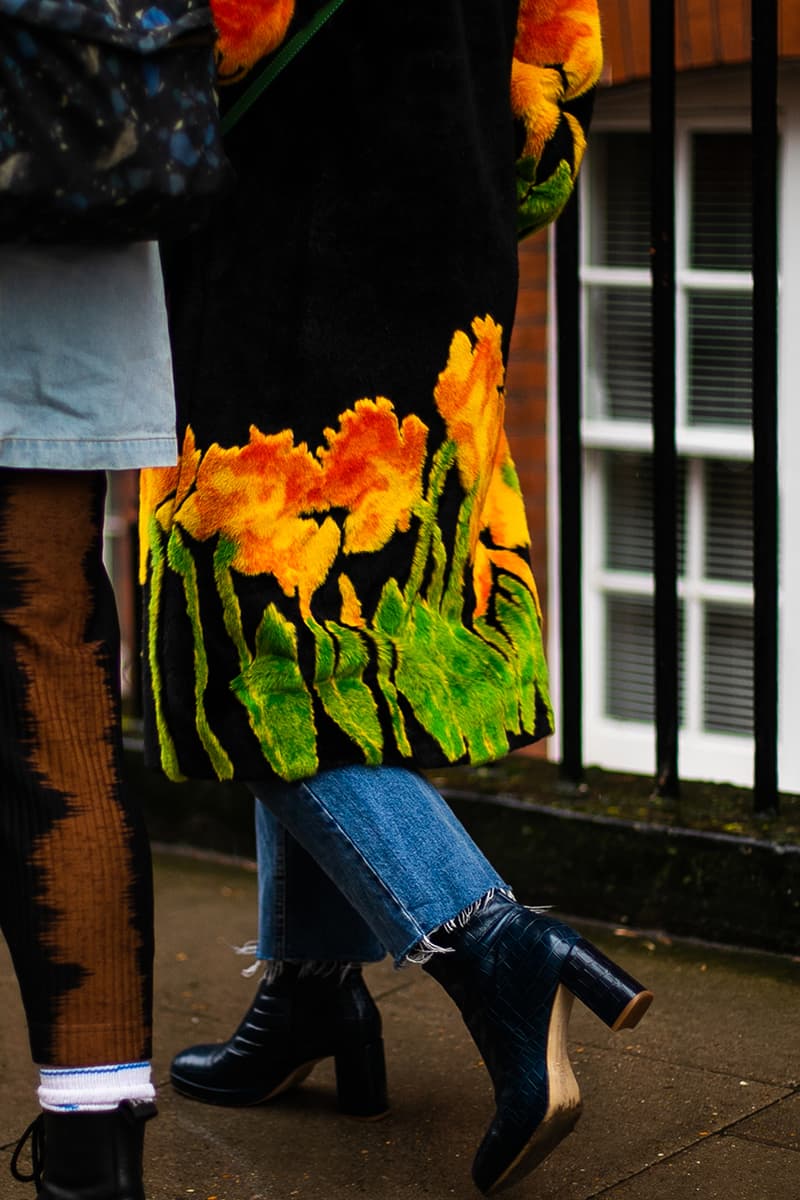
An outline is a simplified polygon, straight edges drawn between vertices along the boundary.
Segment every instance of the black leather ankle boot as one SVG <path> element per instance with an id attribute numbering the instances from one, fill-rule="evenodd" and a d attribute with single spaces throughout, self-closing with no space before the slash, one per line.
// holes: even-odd
<path id="1" fill-rule="evenodd" d="M 489 1071 L 495 1089 L 496 1113 L 475 1156 L 472 1173 L 476 1184 L 484 1193 L 495 1193 L 512 1184 L 538 1165 L 573 1128 L 580 1114 L 580 1092 L 567 1055 L 567 1024 L 574 994 L 614 1030 L 636 1026 L 654 997 L 566 924 L 497 894 L 453 933 L 436 932 L 435 940 L 451 951 L 434 955 L 424 967 L 454 999 Z"/>
<path id="2" fill-rule="evenodd" d="M 372 1119 L 387 1112 L 386 1079 L 380 1015 L 358 967 L 345 972 L 301 974 L 296 964 L 285 964 L 277 980 L 261 982 L 251 1007 L 230 1040 L 224 1044 L 193 1046 L 176 1055 L 171 1068 L 172 1084 L 181 1094 L 207 1103 L 234 1106 L 263 1104 L 303 1080 L 321 1059 L 335 1057 L 338 1104 L 341 1112 Z"/>
<path id="3" fill-rule="evenodd" d="M 38 1189 L 37 1200 L 145 1200 L 142 1173 L 144 1129 L 146 1121 L 157 1113 L 154 1102 L 126 1101 L 110 1112 L 43 1112 L 28 1128 L 18 1144 L 11 1162 L 11 1172 L 18 1181 L 35 1183 Z M 32 1172 L 26 1174 L 20 1170 L 19 1162 L 24 1146 L 31 1141 Z"/>

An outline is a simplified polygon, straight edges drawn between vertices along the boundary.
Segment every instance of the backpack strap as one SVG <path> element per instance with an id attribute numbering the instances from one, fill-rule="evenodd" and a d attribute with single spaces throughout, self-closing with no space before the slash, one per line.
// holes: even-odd
<path id="1" fill-rule="evenodd" d="M 322 27 L 342 4 L 345 0 L 327 0 L 306 25 L 295 33 L 291 39 L 271 58 L 269 62 L 222 118 L 220 126 L 223 135 L 227 134 L 242 118 L 264 91 L 270 85 Z"/>

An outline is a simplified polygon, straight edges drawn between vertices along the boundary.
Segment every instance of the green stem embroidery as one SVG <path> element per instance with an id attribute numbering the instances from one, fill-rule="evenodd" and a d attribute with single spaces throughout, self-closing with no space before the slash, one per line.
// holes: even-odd
<path id="1" fill-rule="evenodd" d="M 457 450 L 456 444 L 452 441 L 448 441 L 437 451 L 432 464 L 427 496 L 415 509 L 415 514 L 420 520 L 420 536 L 414 553 L 411 570 L 404 591 L 404 597 L 409 608 L 420 591 L 433 541 L 437 535 L 441 539 L 437 518 L 438 503 L 441 497 L 447 473 L 455 461 Z"/>
<path id="2" fill-rule="evenodd" d="M 230 565 L 236 553 L 235 543 L 221 537 L 214 553 L 214 571 L 217 588 L 223 607 L 223 618 L 226 630 L 237 651 L 242 672 L 246 671 L 252 662 L 252 654 L 245 638 L 242 624 L 240 603 L 234 587 Z"/>
<path id="3" fill-rule="evenodd" d="M 208 663 L 205 650 L 201 618 L 196 567 L 190 552 L 183 543 L 178 526 L 174 524 L 168 544 L 168 560 L 171 567 L 182 577 L 187 606 L 187 612 L 192 630 L 194 647 L 195 701 L 195 721 L 198 734 L 219 779 L 232 779 L 234 774 L 232 762 L 208 723 L 204 705 L 204 695 L 208 680 Z"/>
<path id="4" fill-rule="evenodd" d="M 461 505 L 453 547 L 453 552 L 447 587 L 441 607 L 442 615 L 450 622 L 461 622 L 463 618 L 465 573 L 470 553 L 470 528 L 477 495 L 477 483 Z"/>
<path id="5" fill-rule="evenodd" d="M 176 749 L 164 715 L 162 681 L 157 646 L 157 634 L 161 597 L 162 584 L 165 568 L 165 554 L 158 522 L 154 514 L 149 517 L 148 530 L 148 539 L 151 566 L 149 584 L 147 646 L 150 680 L 156 721 L 159 737 L 161 764 L 166 776 L 175 782 L 185 780 L 179 765 Z"/>
<path id="6" fill-rule="evenodd" d="M 389 709 L 391 726 L 397 748 L 404 757 L 411 757 L 412 751 L 406 729 L 404 716 L 399 703 L 398 691 L 392 679 L 395 661 L 395 651 L 392 638 L 376 627 L 367 632 L 375 647 L 377 670 L 377 683 Z M 392 580 L 386 587 L 393 585 L 396 591 L 396 583 Z M 376 626 L 380 617 L 376 613 Z"/>

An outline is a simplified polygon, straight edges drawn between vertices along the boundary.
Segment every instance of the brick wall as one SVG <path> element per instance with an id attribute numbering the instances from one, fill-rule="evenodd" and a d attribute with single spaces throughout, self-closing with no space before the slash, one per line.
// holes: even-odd
<path id="1" fill-rule="evenodd" d="M 548 364 L 547 359 L 548 324 L 548 240 L 546 232 L 527 239 L 520 245 L 520 290 L 507 377 L 507 398 L 506 421 L 511 451 L 518 471 L 525 500 L 532 543 L 531 550 L 532 564 L 546 621 L 548 608 L 547 581 L 547 401 Z M 544 743 L 539 743 L 531 752 L 544 754 Z"/>

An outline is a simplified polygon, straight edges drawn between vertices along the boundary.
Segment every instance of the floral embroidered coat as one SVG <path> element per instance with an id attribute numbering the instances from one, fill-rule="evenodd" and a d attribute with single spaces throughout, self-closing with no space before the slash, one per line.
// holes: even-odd
<path id="1" fill-rule="evenodd" d="M 518 236 L 546 225 L 567 200 L 580 159 L 601 54 L 596 0 L 347 0 L 228 137 L 239 183 L 206 231 L 174 247 L 165 258 L 182 450 L 177 468 L 146 471 L 142 483 L 142 571 L 146 586 L 146 664 L 150 749 L 171 777 L 301 778 L 343 763 L 434 765 L 492 760 L 551 731 L 551 708 L 523 503 L 504 431 L 504 371 L 516 300 Z M 320 0 L 216 0 L 220 55 L 223 105 L 234 100 L 249 69 L 315 12 Z"/>

